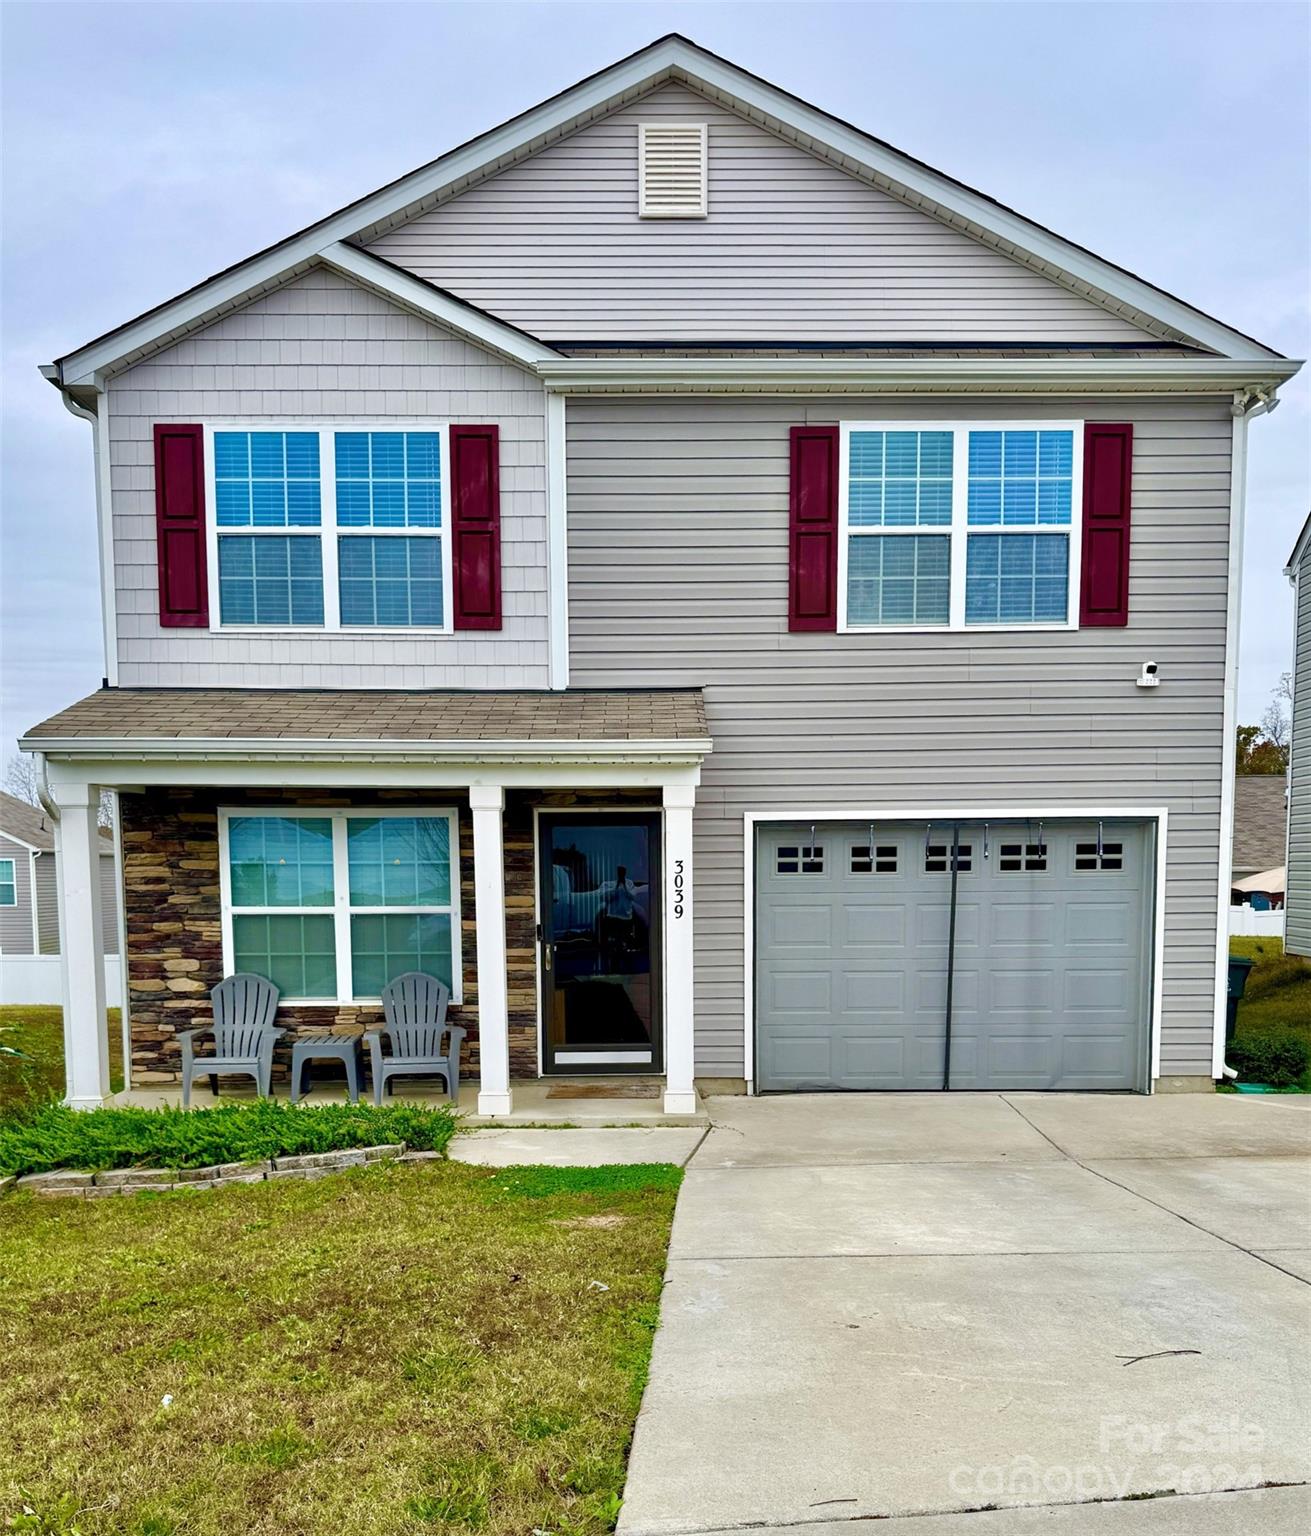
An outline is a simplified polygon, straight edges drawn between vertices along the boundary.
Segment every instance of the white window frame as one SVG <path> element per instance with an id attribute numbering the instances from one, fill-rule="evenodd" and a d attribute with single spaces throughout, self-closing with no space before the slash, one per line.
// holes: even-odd
<path id="1" fill-rule="evenodd" d="M 449 422 L 428 419 L 270 420 L 213 419 L 204 423 L 207 550 L 210 634 L 319 635 L 330 633 L 374 637 L 440 636 L 454 633 L 451 516 L 451 469 Z M 336 516 L 335 434 L 339 432 L 436 432 L 441 438 L 440 528 L 408 528 L 339 527 Z M 214 438 L 216 432 L 316 432 L 319 438 L 320 525 L 313 527 L 220 527 L 217 522 L 216 464 Z M 324 622 L 320 625 L 276 625 L 226 623 L 222 622 L 218 554 L 219 536 L 252 536 L 317 537 L 321 547 Z M 346 625 L 340 621 L 338 539 L 353 536 L 378 537 L 436 537 L 440 544 L 443 625 Z"/>
<path id="2" fill-rule="evenodd" d="M 1014 419 L 1010 420 L 844 421 L 840 424 L 838 583 L 838 632 L 858 634 L 1013 633 L 1067 632 L 1078 629 L 1081 584 L 1084 421 Z M 851 527 L 849 519 L 850 434 L 865 431 L 896 432 L 953 432 L 951 524 L 887 528 L 879 526 Z M 968 472 L 969 434 L 974 431 L 1071 431 L 1073 449 L 1070 524 L 970 525 L 968 521 Z M 1032 622 L 966 623 L 966 565 L 969 534 L 1067 534 L 1069 544 L 1067 615 L 1065 622 Z M 949 616 L 946 624 L 861 624 L 848 621 L 848 538 L 868 535 L 899 537 L 909 535 L 948 537 L 949 541 Z"/>
<path id="3" fill-rule="evenodd" d="M 14 896 L 12 901 L 0 899 L 0 908 L 14 908 L 18 906 L 17 887 L 17 869 L 16 860 L 12 858 L 0 858 L 0 885 L 8 884 L 13 887 Z M 9 874 L 6 878 L 3 872 L 5 865 L 9 866 Z"/>
<path id="4" fill-rule="evenodd" d="M 234 973 L 233 916 L 308 915 L 333 916 L 337 991 L 334 998 L 280 997 L 280 1005 L 335 1008 L 345 1005 L 377 1005 L 381 998 L 353 995 L 351 920 L 353 915 L 450 913 L 452 965 L 450 1004 L 459 1005 L 463 1000 L 463 977 L 459 824 L 458 810 L 452 807 L 289 807 L 254 805 L 218 808 L 222 960 L 225 975 Z M 333 905 L 309 908 L 243 906 L 234 913 L 231 888 L 230 820 L 254 817 L 329 820 L 332 824 L 333 872 Z M 451 900 L 448 907 L 441 905 L 363 907 L 350 904 L 347 823 L 355 819 L 416 818 L 447 820 L 450 857 Z"/>

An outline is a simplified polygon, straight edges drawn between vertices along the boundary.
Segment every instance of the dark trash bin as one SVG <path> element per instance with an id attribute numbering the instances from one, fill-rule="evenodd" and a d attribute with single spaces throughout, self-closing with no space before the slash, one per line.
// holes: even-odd
<path id="1" fill-rule="evenodd" d="M 1239 1001 L 1243 998 L 1249 974 L 1256 962 L 1247 957 L 1230 957 L 1228 964 L 1227 1013 L 1226 1026 L 1226 1046 L 1234 1039 Z"/>

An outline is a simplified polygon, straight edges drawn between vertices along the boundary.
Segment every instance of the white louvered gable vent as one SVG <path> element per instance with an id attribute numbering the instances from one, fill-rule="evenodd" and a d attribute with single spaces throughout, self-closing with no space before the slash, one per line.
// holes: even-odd
<path id="1" fill-rule="evenodd" d="M 708 126 L 704 123 L 678 122 L 639 123 L 639 216 L 646 218 L 705 218 L 708 214 Z"/>

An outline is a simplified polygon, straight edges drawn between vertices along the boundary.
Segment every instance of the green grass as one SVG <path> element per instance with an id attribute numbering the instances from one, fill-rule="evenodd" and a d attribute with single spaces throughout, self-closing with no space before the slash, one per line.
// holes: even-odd
<path id="1" fill-rule="evenodd" d="M 187 1168 L 401 1142 L 414 1149 L 444 1151 L 455 1128 L 455 1113 L 445 1105 L 430 1108 L 400 1103 L 381 1106 L 340 1104 L 297 1106 L 282 1101 L 258 1100 L 191 1112 L 177 1108 L 108 1108 L 87 1112 L 51 1103 L 0 1118 L 0 1173 L 20 1174 L 60 1168 L 101 1169 L 137 1166 Z"/>
<path id="2" fill-rule="evenodd" d="M 61 1007 L 38 1005 L 0 1005 L 0 1049 L 0 1089 L 0 1114 L 25 1108 L 62 1097 L 65 1087 Z M 107 1009 L 111 1086 L 115 1092 L 123 1088 L 123 1058 L 119 1008 Z"/>
<path id="3" fill-rule="evenodd" d="M 666 1246 L 680 1174 L 674 1167 L 492 1170 L 442 1164 L 369 1166 L 315 1181 L 236 1186 L 202 1195 L 144 1193 L 100 1201 L 4 1198 L 0 1214 L 0 1527 L 55 1536 L 443 1536 L 593 1535 L 612 1530 L 658 1311 Z"/>
<path id="4" fill-rule="evenodd" d="M 1279 938 L 1237 937 L 1230 940 L 1230 954 L 1255 960 L 1237 1016 L 1236 1036 L 1294 1034 L 1311 1044 L 1311 961 L 1285 954 Z M 1311 1093 L 1311 1073 L 1310 1069 L 1297 1090 Z"/>

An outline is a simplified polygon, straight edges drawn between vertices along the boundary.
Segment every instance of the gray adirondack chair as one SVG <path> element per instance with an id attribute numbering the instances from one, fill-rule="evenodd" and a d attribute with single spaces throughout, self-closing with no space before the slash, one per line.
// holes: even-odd
<path id="1" fill-rule="evenodd" d="M 219 1075 L 251 1076 L 255 1080 L 260 1097 L 269 1097 L 274 1044 L 286 1031 L 273 1025 L 280 990 L 265 978 L 249 973 L 238 973 L 228 977 L 211 990 L 214 1024 L 181 1032 L 184 1107 L 189 1107 L 193 1080 L 208 1076 L 213 1094 L 217 1095 Z M 195 1037 L 207 1034 L 214 1036 L 215 1055 L 196 1057 Z"/>
<path id="2" fill-rule="evenodd" d="M 445 1023 L 450 991 L 440 980 L 419 971 L 401 974 L 383 989 L 382 996 L 386 1027 L 365 1032 L 370 1050 L 374 1103 L 381 1106 L 388 1081 L 401 1076 L 425 1077 L 440 1076 L 445 1080 L 451 1102 L 458 1102 L 460 1049 L 467 1030 Z M 389 1042 L 390 1054 L 383 1054 L 383 1035 Z M 448 1039 L 444 1052 L 442 1048 L 444 1034 Z"/>

